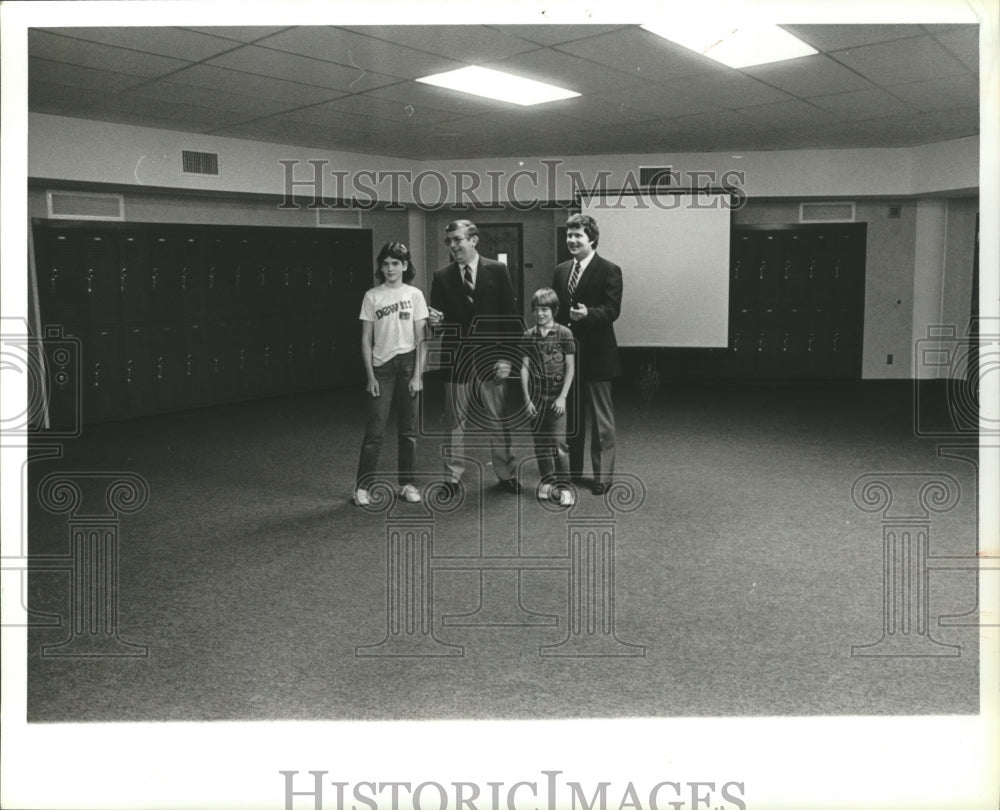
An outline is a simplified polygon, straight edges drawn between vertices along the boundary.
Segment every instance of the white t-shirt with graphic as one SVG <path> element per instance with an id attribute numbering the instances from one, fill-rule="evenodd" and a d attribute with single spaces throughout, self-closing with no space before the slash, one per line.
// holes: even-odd
<path id="1" fill-rule="evenodd" d="M 393 289 L 382 284 L 366 292 L 359 316 L 361 320 L 373 322 L 373 365 L 381 366 L 397 355 L 412 351 L 415 347 L 414 323 L 428 318 L 428 311 L 423 293 L 418 288 L 405 284 Z"/>

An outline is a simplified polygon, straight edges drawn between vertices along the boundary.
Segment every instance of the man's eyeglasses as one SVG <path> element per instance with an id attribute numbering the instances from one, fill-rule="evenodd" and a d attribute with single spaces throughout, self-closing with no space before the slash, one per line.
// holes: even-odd
<path id="1" fill-rule="evenodd" d="M 444 240 L 444 244 L 449 247 L 454 246 L 459 244 L 467 239 L 467 236 L 455 237 L 449 237 Z"/>

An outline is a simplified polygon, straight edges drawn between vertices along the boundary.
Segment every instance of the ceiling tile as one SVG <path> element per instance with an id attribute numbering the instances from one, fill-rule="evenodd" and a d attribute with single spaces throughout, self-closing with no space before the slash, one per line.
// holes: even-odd
<path id="1" fill-rule="evenodd" d="M 83 67 L 39 58 L 29 57 L 28 74 L 30 80 L 49 82 L 78 87 L 84 87 L 105 92 L 119 90 L 148 81 L 145 77 L 117 73 L 110 71 Z"/>
<path id="2" fill-rule="evenodd" d="M 883 117 L 899 114 L 913 114 L 913 108 L 881 89 L 869 90 L 811 98 L 812 103 L 836 115 L 842 120 L 852 121 Z"/>
<path id="3" fill-rule="evenodd" d="M 545 82 L 583 94 L 595 93 L 620 88 L 633 79 L 622 73 L 567 53 L 550 49 L 539 49 L 502 60 L 483 63 L 491 68 L 512 73 L 519 76 Z"/>
<path id="4" fill-rule="evenodd" d="M 889 87 L 888 92 L 920 111 L 944 110 L 978 105 L 979 99 L 979 83 L 973 76 L 959 75 L 925 82 L 916 82 Z"/>
<path id="5" fill-rule="evenodd" d="M 29 54 L 33 56 L 85 67 L 108 70 L 112 68 L 118 73 L 149 77 L 158 77 L 192 64 L 187 61 L 89 42 L 29 28 Z"/>
<path id="6" fill-rule="evenodd" d="M 478 114 L 509 107 L 507 103 L 458 92 L 446 90 L 438 87 L 409 81 L 377 89 L 365 94 L 374 97 L 416 107 L 424 105 L 437 109 L 458 114 Z"/>
<path id="7" fill-rule="evenodd" d="M 621 103 L 623 99 L 626 105 L 636 110 L 643 111 L 657 118 L 672 117 L 720 110 L 718 106 L 709 101 L 709 96 L 705 94 L 699 96 L 680 91 L 676 88 L 685 87 L 684 83 L 678 83 L 674 88 L 637 79 L 617 93 L 603 93 L 596 96 L 599 100 Z M 781 93 L 780 98 L 788 98 Z"/>
<path id="8" fill-rule="evenodd" d="M 488 26 L 472 25 L 408 25 L 404 26 L 345 26 L 347 30 L 379 40 L 435 54 L 445 54 L 456 60 L 476 65 L 485 59 L 496 60 L 539 48 L 537 44 Z"/>
<path id="9" fill-rule="evenodd" d="M 839 25 L 784 25 L 780 26 L 805 42 L 821 51 L 839 50 L 919 36 L 926 32 L 917 24 L 893 25 L 881 25 L 841 24 Z"/>
<path id="10" fill-rule="evenodd" d="M 282 99 L 269 98 L 258 94 L 240 94 L 166 80 L 159 80 L 134 89 L 135 94 L 163 101 L 218 109 L 241 113 L 245 119 L 273 114 L 298 106 L 299 102 L 287 97 Z"/>
<path id="11" fill-rule="evenodd" d="M 81 40 L 190 61 L 200 61 L 238 46 L 232 40 L 211 36 L 198 32 L 181 28 L 165 27 L 101 27 L 45 29 L 61 35 Z"/>
<path id="12" fill-rule="evenodd" d="M 959 28 L 936 34 L 935 38 L 950 53 L 961 61 L 963 65 L 975 74 L 979 75 L 979 26 L 963 26 Z"/>
<path id="13" fill-rule="evenodd" d="M 714 104 L 725 107 L 734 108 L 786 101 L 791 98 L 788 94 L 735 70 L 711 76 L 696 76 L 670 82 L 665 85 L 689 96 L 709 98 Z"/>
<path id="14" fill-rule="evenodd" d="M 245 113 L 181 103 L 155 98 L 132 91 L 124 91 L 109 98 L 106 103 L 106 109 L 127 112 L 135 112 L 156 117 L 187 121 L 200 125 L 215 127 L 246 120 L 249 116 Z"/>
<path id="15" fill-rule="evenodd" d="M 820 54 L 766 65 L 744 68 L 743 72 L 752 77 L 800 98 L 866 89 L 872 88 L 872 83 L 828 57 Z"/>
<path id="16" fill-rule="evenodd" d="M 599 127 L 607 125 L 623 125 L 662 117 L 663 111 L 652 111 L 626 105 L 631 98 L 627 95 L 609 93 L 600 95 L 590 95 L 579 98 L 569 99 L 559 103 L 560 113 L 592 126 Z M 585 133 L 589 127 L 577 124 L 577 128 Z"/>
<path id="17" fill-rule="evenodd" d="M 317 103 L 334 99 L 344 95 L 343 91 L 306 84 L 250 74 L 208 65 L 195 65 L 170 75 L 170 81 L 239 94 L 260 95 L 269 99 L 288 100 L 302 104 Z"/>
<path id="18" fill-rule="evenodd" d="M 250 43 L 262 38 L 285 30 L 288 26 L 249 26 L 245 27 L 235 26 L 210 26 L 208 27 L 187 27 L 187 30 L 196 31 L 210 35 L 246 43 Z"/>
<path id="19" fill-rule="evenodd" d="M 446 55 L 436 55 L 359 34 L 348 30 L 322 26 L 292 28 L 267 38 L 258 44 L 274 49 L 307 56 L 353 68 L 356 75 L 365 72 L 410 79 L 461 67 L 462 63 Z"/>
<path id="20" fill-rule="evenodd" d="M 508 35 L 521 38 L 544 46 L 554 46 L 607 33 L 626 30 L 635 26 L 597 24 L 593 25 L 552 25 L 540 24 L 538 25 L 496 25 L 491 27 Z"/>
<path id="21" fill-rule="evenodd" d="M 783 102 L 740 108 L 740 114 L 761 127 L 765 127 L 771 130 L 780 130 L 786 128 L 804 128 L 829 123 L 836 120 L 836 116 L 831 112 L 801 100 L 792 100 Z"/>
<path id="22" fill-rule="evenodd" d="M 618 70 L 628 75 L 655 81 L 667 81 L 675 78 L 705 73 L 713 73 L 721 69 L 716 62 L 639 28 L 628 28 L 621 30 L 558 46 L 560 50 Z"/>
<path id="23" fill-rule="evenodd" d="M 835 52 L 830 55 L 838 61 L 878 84 L 889 85 L 926 79 L 933 79 L 965 72 L 965 67 L 929 35 L 896 41 L 876 46 L 867 46 Z"/>
<path id="24" fill-rule="evenodd" d="M 296 54 L 253 45 L 246 45 L 210 60 L 206 64 L 249 73 L 351 92 L 361 92 L 397 82 L 393 77 Z"/>
<path id="25" fill-rule="evenodd" d="M 357 94 L 344 97 L 328 104 L 331 109 L 393 121 L 417 125 L 441 122 L 457 117 L 461 114 L 436 109 L 424 104 L 417 105 L 376 97 L 369 94 Z"/>

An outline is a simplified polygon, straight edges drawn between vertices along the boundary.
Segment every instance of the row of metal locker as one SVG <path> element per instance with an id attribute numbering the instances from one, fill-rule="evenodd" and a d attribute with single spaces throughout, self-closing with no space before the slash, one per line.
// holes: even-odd
<path id="1" fill-rule="evenodd" d="M 42 327 L 57 327 L 72 359 L 60 370 L 49 368 L 48 411 L 57 428 L 77 420 L 85 424 L 209 405 L 356 384 L 363 380 L 357 315 L 363 293 L 372 283 L 371 231 L 201 226 L 58 224 L 47 221 L 34 224 L 36 273 Z"/>
<path id="2" fill-rule="evenodd" d="M 316 311 L 334 312 L 345 303 L 344 291 L 352 289 L 359 278 L 369 283 L 372 269 L 363 259 L 370 251 L 370 231 L 339 231 L 337 235 L 300 229 L 205 226 L 156 226 L 148 230 L 112 229 L 106 226 L 58 227 L 36 227 L 36 280 L 41 310 L 57 322 L 129 322 L 199 320 L 209 317 L 275 315 Z"/>

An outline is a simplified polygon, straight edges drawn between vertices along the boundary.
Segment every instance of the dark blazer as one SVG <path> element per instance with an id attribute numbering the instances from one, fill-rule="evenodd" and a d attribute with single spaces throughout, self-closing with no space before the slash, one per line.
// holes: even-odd
<path id="1" fill-rule="evenodd" d="M 516 375 L 520 361 L 517 348 L 523 329 L 522 320 L 517 310 L 512 284 L 505 264 L 480 256 L 473 305 L 467 303 L 460 267 L 454 261 L 433 273 L 429 305 L 443 313 L 443 321 L 437 332 L 441 337 L 441 349 L 451 360 L 442 365 L 449 380 L 461 379 L 468 382 L 471 373 L 482 378 L 490 377 L 498 358 L 510 359 Z"/>
<path id="2" fill-rule="evenodd" d="M 611 380 L 622 372 L 613 323 L 620 315 L 623 286 L 622 269 L 595 253 L 580 279 L 572 299 L 567 295 L 567 287 L 573 264 L 572 260 L 559 264 L 556 268 L 552 285 L 559 298 L 559 312 L 556 320 L 570 328 L 577 341 L 578 353 L 578 380 L 585 382 Z M 571 306 L 579 301 L 589 309 L 587 317 L 578 321 L 571 321 L 569 313 Z"/>

